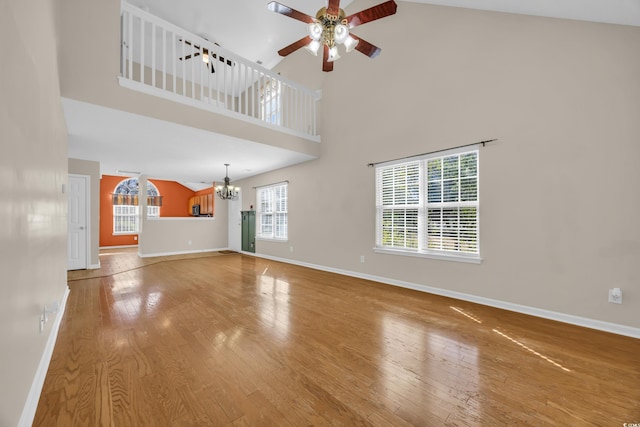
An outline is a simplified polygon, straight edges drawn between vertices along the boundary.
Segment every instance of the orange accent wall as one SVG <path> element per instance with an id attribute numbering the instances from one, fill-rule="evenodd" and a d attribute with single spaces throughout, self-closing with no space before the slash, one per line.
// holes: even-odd
<path id="1" fill-rule="evenodd" d="M 163 196 L 163 204 L 160 210 L 160 217 L 189 217 L 188 204 L 189 198 L 193 196 L 194 192 L 188 188 L 176 182 L 163 180 L 149 179 L 157 188 L 160 195 Z"/>
<path id="2" fill-rule="evenodd" d="M 119 182 L 127 177 L 117 176 L 102 175 L 100 182 L 100 247 L 111 246 L 137 245 L 137 235 L 113 235 L 113 219 L 112 194 Z"/>
<path id="3" fill-rule="evenodd" d="M 102 175 L 100 182 L 100 247 L 138 245 L 137 235 L 113 235 L 113 221 L 112 194 L 118 184 L 128 177 L 118 176 Z M 188 207 L 189 199 L 195 195 L 207 194 L 213 192 L 213 188 L 203 190 L 195 192 L 177 182 L 153 179 L 149 179 L 157 188 L 161 196 L 163 196 L 163 205 L 160 209 L 160 217 L 189 217 Z"/>

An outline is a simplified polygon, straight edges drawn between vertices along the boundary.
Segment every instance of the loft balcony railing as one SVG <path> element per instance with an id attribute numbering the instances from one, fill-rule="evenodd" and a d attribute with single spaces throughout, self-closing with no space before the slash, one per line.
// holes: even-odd
<path id="1" fill-rule="evenodd" d="M 119 81 L 122 86 L 180 102 L 217 113 L 271 127 L 318 142 L 316 106 L 319 100 L 318 93 L 286 79 L 219 46 L 163 20 L 123 1 L 121 17 L 121 74 Z"/>

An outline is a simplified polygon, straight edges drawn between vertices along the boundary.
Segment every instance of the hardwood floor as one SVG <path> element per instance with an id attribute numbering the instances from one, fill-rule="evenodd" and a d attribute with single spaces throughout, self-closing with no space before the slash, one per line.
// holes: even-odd
<path id="1" fill-rule="evenodd" d="M 100 256 L 104 271 L 92 273 L 70 272 L 70 295 L 34 422 L 35 426 L 181 426 L 231 425 L 300 426 L 304 425 L 449 426 L 505 426 L 509 425 L 614 426 L 640 422 L 640 340 L 600 332 L 418 292 L 238 254 L 145 260 L 126 252 Z"/>

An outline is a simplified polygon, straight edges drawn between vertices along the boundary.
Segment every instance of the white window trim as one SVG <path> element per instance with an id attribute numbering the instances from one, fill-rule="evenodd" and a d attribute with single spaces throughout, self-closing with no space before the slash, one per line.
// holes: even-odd
<path id="1" fill-rule="evenodd" d="M 158 206 L 147 206 L 147 219 L 159 219 L 161 218 L 159 212 L 160 207 Z M 118 232 L 112 231 L 112 235 L 116 236 L 129 235 L 138 235 L 140 231 L 128 231 Z M 157 207 L 158 211 L 157 215 L 149 215 L 148 210 L 149 212 L 149 208 L 153 208 L 153 207 Z M 135 215 L 130 215 L 133 216 L 137 216 L 139 215 L 139 206 L 136 206 L 136 211 L 138 211 Z M 116 214 L 114 212 L 113 214 L 114 221 L 115 223 L 115 218 Z M 139 227 L 139 222 L 138 224 L 138 229 Z"/>
<path id="2" fill-rule="evenodd" d="M 138 235 L 140 226 L 139 221 L 137 225 L 138 230 L 134 231 L 123 231 L 117 232 L 113 229 L 115 229 L 116 210 L 115 206 L 112 206 L 112 235 L 115 236 L 134 235 Z M 160 206 L 147 206 L 147 212 L 146 219 L 155 218 L 160 218 Z M 148 181 L 147 185 L 151 184 L 155 190 L 158 196 L 160 194 L 156 185 Z M 114 190 L 114 193 L 123 181 L 126 181 L 133 178 L 125 178 L 117 184 Z M 151 215 L 149 213 L 150 208 L 157 208 L 155 214 Z M 135 205 L 136 209 L 136 214 L 131 216 L 139 216 L 139 205 Z"/>
<path id="3" fill-rule="evenodd" d="M 288 243 L 288 238 L 286 239 L 278 238 L 260 237 L 256 235 L 256 240 L 272 242 L 279 243 Z"/>
<path id="4" fill-rule="evenodd" d="M 255 236 L 256 240 L 274 242 L 287 243 L 289 238 L 288 221 L 288 197 L 289 193 L 288 188 L 288 182 L 283 182 L 260 187 L 256 187 L 256 204 L 257 208 L 256 213 L 256 231 Z M 286 211 L 284 211 L 287 215 L 287 238 L 275 237 L 275 217 L 278 212 L 275 208 L 276 204 L 275 193 L 275 188 L 279 187 L 284 186 L 286 187 L 287 195 Z M 260 233 L 260 229 L 262 221 L 261 217 L 263 213 L 261 207 L 259 192 L 266 190 L 271 190 L 273 195 L 273 199 L 272 203 L 274 208 L 271 212 L 273 216 L 272 232 L 272 236 L 266 236 Z"/>
<path id="5" fill-rule="evenodd" d="M 406 256 L 431 259 L 449 261 L 453 261 L 467 263 L 479 264 L 483 261 L 479 254 L 449 253 L 436 253 L 433 251 L 414 252 L 407 249 L 400 250 L 396 250 L 385 248 L 374 247 L 373 249 L 375 253 Z"/>
<path id="6" fill-rule="evenodd" d="M 480 254 L 480 202 L 479 198 L 480 188 L 479 178 L 480 174 L 479 153 L 480 144 L 440 151 L 435 153 L 390 161 L 382 163 L 376 165 L 376 194 L 378 190 L 377 185 L 377 168 L 398 165 L 417 161 L 421 161 L 475 151 L 478 151 L 478 176 L 477 189 L 478 193 L 477 214 L 477 235 L 478 253 L 470 253 L 441 250 L 437 251 L 426 249 L 420 251 L 407 248 L 397 249 L 374 246 L 373 250 L 375 253 L 423 258 L 439 260 L 478 264 L 482 264 L 482 258 Z M 378 238 L 378 214 L 377 195 L 376 198 L 376 243 Z M 419 209 L 427 209 L 426 204 L 421 204 Z M 466 202 L 457 202 L 458 204 L 462 205 Z M 420 235 L 418 239 L 423 239 Z M 420 180 L 424 179 L 421 175 Z"/>

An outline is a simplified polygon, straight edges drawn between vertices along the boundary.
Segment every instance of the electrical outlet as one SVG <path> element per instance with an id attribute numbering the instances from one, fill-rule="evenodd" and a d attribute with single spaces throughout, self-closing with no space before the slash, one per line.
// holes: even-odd
<path id="1" fill-rule="evenodd" d="M 365 263 L 365 256 L 363 255 L 360 256 L 360 261 L 361 263 Z"/>
<path id="2" fill-rule="evenodd" d="M 294 251 L 294 247 L 292 246 L 290 246 L 290 252 L 293 253 Z"/>
<path id="3" fill-rule="evenodd" d="M 609 302 L 611 303 L 622 304 L 622 292 L 620 288 L 611 288 L 613 289 L 609 289 L 608 303 Z"/>
<path id="4" fill-rule="evenodd" d="M 192 245 L 192 240 L 188 240 L 188 245 Z"/>
<path id="5" fill-rule="evenodd" d="M 40 315 L 39 322 L 39 333 L 43 333 L 46 321 L 47 321 L 45 314 L 44 313 Z"/>

